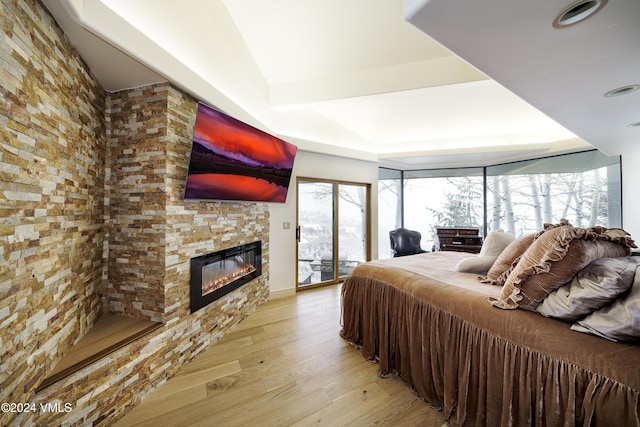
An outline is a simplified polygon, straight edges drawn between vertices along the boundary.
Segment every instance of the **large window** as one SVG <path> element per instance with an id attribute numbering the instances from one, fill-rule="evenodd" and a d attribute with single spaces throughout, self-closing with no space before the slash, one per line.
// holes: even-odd
<path id="1" fill-rule="evenodd" d="M 503 229 L 516 235 L 520 235 L 542 229 L 544 223 L 558 223 L 563 217 L 576 227 L 588 227 L 596 225 L 611 227 L 621 227 L 621 201 L 620 166 L 619 157 L 607 157 L 596 150 L 582 153 L 499 165 L 486 168 L 487 180 L 487 230 Z"/>
<path id="2" fill-rule="evenodd" d="M 488 231 L 503 229 L 517 236 L 542 229 L 544 223 L 557 223 L 564 217 L 576 226 L 585 227 L 595 225 L 621 228 L 621 178 L 619 157 L 608 157 L 595 150 L 586 152 L 504 164 L 481 168 L 402 171 L 380 168 L 379 195 L 379 258 L 391 257 L 388 239 L 388 231 L 401 226 L 422 232 L 422 249 L 433 250 L 436 227 L 479 227 L 483 236 Z"/>
<path id="3" fill-rule="evenodd" d="M 378 224 L 379 258 L 387 258 L 391 256 L 390 244 L 388 236 L 390 230 L 403 226 L 410 229 L 419 231 L 422 235 L 421 247 L 430 251 L 434 245 L 437 227 L 478 227 L 484 230 L 484 168 L 472 168 L 402 171 L 380 168 L 379 173 L 379 196 L 378 205 L 379 219 Z"/>
<path id="4" fill-rule="evenodd" d="M 378 250 L 379 258 L 387 258 L 391 256 L 389 231 L 393 230 L 402 226 L 403 222 L 402 217 L 402 172 L 397 170 L 381 168 L 379 170 L 378 195 Z"/>
<path id="5" fill-rule="evenodd" d="M 432 250 L 435 242 L 436 232 L 436 227 L 476 227 L 483 228 L 484 209 L 483 168 L 465 168 L 459 169 L 408 171 L 404 172 L 404 198 L 403 202 L 404 214 L 404 227 L 420 231 L 422 235 L 422 249 Z"/>

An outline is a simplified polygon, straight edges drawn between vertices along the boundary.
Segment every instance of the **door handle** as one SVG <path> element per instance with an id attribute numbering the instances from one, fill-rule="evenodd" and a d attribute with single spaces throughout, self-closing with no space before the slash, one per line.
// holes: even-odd
<path id="1" fill-rule="evenodd" d="M 296 229 L 296 241 L 299 242 L 300 242 L 300 237 L 301 231 L 300 226 L 297 226 Z"/>

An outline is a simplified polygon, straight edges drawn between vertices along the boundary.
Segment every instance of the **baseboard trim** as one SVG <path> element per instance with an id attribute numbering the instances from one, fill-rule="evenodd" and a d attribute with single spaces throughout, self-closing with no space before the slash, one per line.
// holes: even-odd
<path id="1" fill-rule="evenodd" d="M 280 290 L 270 291 L 270 299 L 274 299 L 286 297 L 291 296 L 296 294 L 295 288 L 290 288 L 292 289 L 284 289 Z"/>

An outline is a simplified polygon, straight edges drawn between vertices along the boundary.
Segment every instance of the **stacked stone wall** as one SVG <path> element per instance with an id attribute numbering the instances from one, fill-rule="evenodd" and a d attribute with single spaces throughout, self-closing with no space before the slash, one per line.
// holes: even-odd
<path id="1" fill-rule="evenodd" d="M 66 38 L 44 7 L 38 1 L 2 0 L 0 6 L 0 402 L 24 403 L 33 398 L 35 388 L 93 324 L 101 310 L 100 289 L 103 276 L 105 143 L 104 105 L 106 95 L 75 51 L 69 48 Z M 2 411 L 0 415 L 0 426 L 16 415 Z"/>
<path id="2" fill-rule="evenodd" d="M 164 272 L 165 234 L 167 227 L 165 178 L 167 166 L 167 86 L 153 86 L 108 94 L 106 113 L 108 149 L 110 156 L 109 171 L 109 238 L 107 291 L 106 296 L 111 312 L 138 318 L 164 322 Z"/>
<path id="3" fill-rule="evenodd" d="M 6 403 L 60 403 L 61 412 L 32 411 L 0 413 L 0 425 L 109 425 L 118 418 L 249 314 L 268 297 L 269 210 L 267 204 L 183 201 L 183 195 L 197 101 L 166 83 L 106 95 L 45 8 L 36 0 L 1 0 L 0 85 L 0 251 L 0 400 Z M 189 313 L 189 263 L 190 257 L 256 240 L 263 241 L 263 275 L 195 313 Z M 37 393 L 35 389 L 92 325 L 102 308 L 122 315 L 163 321 L 163 327 Z"/>

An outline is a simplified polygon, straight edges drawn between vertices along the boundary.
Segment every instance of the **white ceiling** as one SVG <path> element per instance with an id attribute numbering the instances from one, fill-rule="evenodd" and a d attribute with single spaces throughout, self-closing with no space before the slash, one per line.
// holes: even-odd
<path id="1" fill-rule="evenodd" d="M 577 24 L 559 29 L 553 26 L 554 19 L 567 8 L 574 4 L 575 0 L 514 1 L 496 0 L 473 1 L 461 0 L 412 0 L 413 10 L 410 21 L 457 54 L 537 108 L 582 138 L 609 155 L 640 152 L 640 126 L 628 126 L 640 122 L 640 90 L 614 97 L 604 97 L 605 93 L 618 88 L 640 84 L 640 0 L 589 0 L 604 5 L 600 11 Z"/>
<path id="2" fill-rule="evenodd" d="M 606 74 L 607 83 L 595 88 L 601 103 L 601 92 L 639 81 L 637 62 L 633 82 L 621 75 L 611 78 L 611 63 L 599 64 L 614 55 L 589 61 L 594 50 L 607 49 L 613 41 L 607 38 L 596 46 L 583 46 L 575 53 L 570 30 L 548 30 L 552 18 L 565 6 L 554 0 L 527 2 L 452 0 L 407 0 L 411 23 L 404 20 L 403 0 L 43 0 L 104 87 L 111 92 L 167 79 L 202 101 L 305 149 L 381 162 L 403 168 L 479 165 L 590 148 L 586 141 L 612 155 L 630 150 L 631 144 L 619 138 L 610 122 L 604 123 L 584 114 L 592 107 L 582 87 L 565 93 L 567 81 L 583 82 L 582 75 Z M 637 1 L 625 0 L 625 21 L 639 23 Z M 639 62 L 637 30 L 628 56 Z M 602 29 L 617 38 L 617 20 Z M 429 33 L 461 57 L 453 55 L 424 33 Z M 576 43 L 582 44 L 589 30 L 581 29 Z M 640 128 L 624 128 L 633 132 L 636 140 Z M 603 12 L 618 5 L 611 0 Z M 565 128 L 540 111 L 563 123 Z"/>

